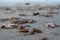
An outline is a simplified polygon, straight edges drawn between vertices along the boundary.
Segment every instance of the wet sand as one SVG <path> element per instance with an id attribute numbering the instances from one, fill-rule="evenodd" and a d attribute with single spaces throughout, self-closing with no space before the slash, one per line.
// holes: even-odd
<path id="1" fill-rule="evenodd" d="M 46 37 L 49 39 L 47 40 L 60 40 L 60 27 L 52 28 L 47 28 L 44 26 L 42 25 L 45 23 L 53 22 L 54 23 L 60 24 L 60 20 L 59 17 L 60 19 L 60 14 L 55 15 L 57 14 L 53 14 L 54 17 L 50 18 L 52 17 L 47 17 L 41 16 L 37 15 L 39 16 L 35 16 L 31 15 L 34 13 L 32 12 L 40 12 L 38 13 L 43 14 L 47 13 L 47 10 L 38 10 L 34 11 L 27 11 L 23 12 L 24 13 L 29 16 L 19 16 L 17 15 L 21 13 L 22 12 L 16 11 L 15 12 L 11 14 L 5 13 L 2 12 L 4 11 L 0 11 L 0 19 L 3 18 L 12 17 L 10 16 L 14 17 L 27 18 L 35 19 L 37 22 L 32 24 L 28 23 L 30 25 L 35 28 L 37 28 L 43 31 L 43 33 L 36 33 L 32 35 L 28 35 L 27 33 L 22 33 L 17 31 L 17 29 L 0 29 L 0 40 L 41 40 L 41 38 Z M 5 23 L 9 23 L 7 22 L 9 21 L 5 22 L 0 21 L 0 25 Z M 60 9 L 58 10 L 59 14 L 60 12 L 59 13 Z"/>

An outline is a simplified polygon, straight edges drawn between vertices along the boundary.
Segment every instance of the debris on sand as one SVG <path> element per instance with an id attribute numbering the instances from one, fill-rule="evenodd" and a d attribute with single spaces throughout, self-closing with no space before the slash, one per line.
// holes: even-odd
<path id="1" fill-rule="evenodd" d="M 0 19 L 2 21 L 9 21 L 11 19 L 9 18 L 3 18 L 5 19 Z"/>
<path id="2" fill-rule="evenodd" d="M 49 27 L 54 28 L 60 26 L 54 23 L 47 23 L 43 25 L 48 28 Z"/>
<path id="3" fill-rule="evenodd" d="M 35 33 L 35 32 L 40 33 L 41 33 L 43 32 L 39 29 L 31 27 L 32 26 L 29 27 L 22 24 L 19 24 L 18 27 L 18 32 L 28 32 L 29 35 L 31 35 Z"/>
<path id="4" fill-rule="evenodd" d="M 28 16 L 25 14 L 17 14 L 20 16 Z"/>
<path id="5" fill-rule="evenodd" d="M 49 17 L 53 17 L 53 15 L 51 14 L 43 14 L 39 16 Z"/>
<path id="6" fill-rule="evenodd" d="M 38 11 L 37 13 L 33 13 L 33 16 L 36 16 L 40 14 Z"/>
<path id="7" fill-rule="evenodd" d="M 16 24 L 20 23 L 23 24 L 28 23 L 32 23 L 37 22 L 35 20 L 31 19 L 18 19 L 20 18 L 11 20 L 11 23 L 15 23 L 13 24 L 18 23 Z"/>
<path id="8" fill-rule="evenodd" d="M 48 40 L 47 37 L 45 37 L 40 40 Z"/>
<path id="9" fill-rule="evenodd" d="M 21 18 L 15 17 L 8 17 L 6 18 L 1 18 L 0 21 L 12 21 L 19 20 Z"/>
<path id="10" fill-rule="evenodd" d="M 17 17 L 16 17 L 11 17 L 10 20 L 12 21 L 16 21 L 21 19 Z"/>
<path id="11" fill-rule="evenodd" d="M 11 9 L 7 8 L 6 7 L 6 11 L 9 11 Z"/>
<path id="12" fill-rule="evenodd" d="M 30 5 L 30 3 L 25 3 L 25 5 Z"/>
<path id="13" fill-rule="evenodd" d="M 43 33 L 38 36 L 40 36 L 39 40 L 48 40 L 47 36 Z"/>
<path id="14" fill-rule="evenodd" d="M 49 12 L 47 13 L 49 14 L 58 14 L 58 12 L 51 11 Z"/>
<path id="15" fill-rule="evenodd" d="M 1 30 L 3 28 L 8 29 L 17 28 L 17 25 L 15 24 L 4 24 L 1 26 Z"/>
<path id="16" fill-rule="evenodd" d="M 45 7 L 41 7 L 37 10 L 43 10 L 44 8 Z"/>

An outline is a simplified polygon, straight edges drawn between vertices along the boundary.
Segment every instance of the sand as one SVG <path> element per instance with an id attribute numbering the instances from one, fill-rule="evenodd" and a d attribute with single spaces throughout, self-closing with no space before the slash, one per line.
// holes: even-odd
<path id="1" fill-rule="evenodd" d="M 56 28 L 47 28 L 45 26 L 43 26 L 43 24 L 49 22 L 57 23 L 60 24 L 60 15 L 57 15 L 55 14 L 53 15 L 54 16 L 52 19 L 51 17 L 43 17 L 43 16 L 39 16 L 39 15 L 38 16 L 32 16 L 33 11 L 26 11 L 22 13 L 24 13 L 27 14 L 28 16 L 18 16 L 19 13 L 21 13 L 21 12 L 18 11 L 15 11 L 15 13 L 12 13 L 12 14 L 7 14 L 2 12 L 2 11 L 0 11 L 0 18 L 7 18 L 8 17 L 14 16 L 14 17 L 21 17 L 21 18 L 31 18 L 31 19 L 35 19 L 38 22 L 31 24 L 30 23 L 27 24 L 31 25 L 32 27 L 37 28 L 43 31 L 43 33 L 36 33 L 32 35 L 29 35 L 27 33 L 18 32 L 17 29 L 0 29 L 0 40 L 41 40 L 43 37 L 47 37 L 48 38 L 48 40 L 60 40 L 60 27 L 56 27 Z M 33 12 L 40 12 L 40 14 L 43 14 L 47 12 L 47 10 L 41 10 L 41 11 L 38 10 Z M 8 22 L 2 22 L 2 21 L 0 21 L 0 25 Z M 59 10 L 60 11 L 60 10 Z M 60 13 L 60 12 L 59 12 Z"/>

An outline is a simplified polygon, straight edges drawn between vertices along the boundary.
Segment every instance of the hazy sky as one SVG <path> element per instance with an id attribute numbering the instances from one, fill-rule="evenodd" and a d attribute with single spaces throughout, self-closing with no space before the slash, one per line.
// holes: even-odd
<path id="1" fill-rule="evenodd" d="M 6 4 L 4 5 L 9 4 L 7 5 L 11 4 L 20 3 L 24 2 L 22 3 L 27 2 L 36 2 L 45 3 L 49 3 L 47 4 L 51 3 L 56 4 L 60 4 L 60 0 L 0 0 L 0 5 L 2 5 Z"/>
<path id="2" fill-rule="evenodd" d="M 0 2 L 5 3 L 11 2 L 9 3 L 14 2 L 51 2 L 49 3 L 56 2 L 60 2 L 60 0 L 0 0 Z"/>

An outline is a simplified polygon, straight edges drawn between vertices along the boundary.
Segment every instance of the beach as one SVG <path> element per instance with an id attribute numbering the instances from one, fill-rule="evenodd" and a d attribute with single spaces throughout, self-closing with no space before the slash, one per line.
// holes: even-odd
<path id="1" fill-rule="evenodd" d="M 15 27 L 14 29 L 0 29 L 0 40 L 41 40 L 42 38 L 47 37 L 48 40 L 60 40 L 60 27 L 56 27 L 56 28 L 47 28 L 45 26 L 43 26 L 44 23 L 50 23 L 51 22 L 51 23 L 57 23 L 57 24 L 60 24 L 60 6 L 59 9 L 56 9 L 57 8 L 56 5 L 53 7 L 54 9 L 50 9 L 50 6 L 48 5 L 48 6 L 44 6 L 44 7 L 42 6 L 41 7 L 43 7 L 44 9 L 38 10 L 38 8 L 40 8 L 40 6 L 39 7 L 37 6 L 35 7 L 36 9 L 32 10 L 32 9 L 25 9 L 25 10 L 20 10 L 19 7 L 17 7 L 18 9 L 16 9 L 14 11 L 11 11 L 12 13 L 9 12 L 8 13 L 5 10 L 0 10 L 0 19 L 2 19 L 2 18 L 4 19 L 4 18 L 7 18 L 7 17 L 19 17 L 19 18 L 28 18 L 28 19 L 33 19 L 37 21 L 36 23 L 26 23 L 32 26 L 32 27 L 34 27 L 34 28 L 38 28 L 38 29 L 42 30 L 43 33 L 36 33 L 32 35 L 28 35 L 27 33 L 18 32 L 17 30 Z M 52 14 L 53 15 L 53 17 L 45 17 L 45 16 L 39 16 L 47 13 L 52 10 L 59 13 L 54 14 Z M 9 23 L 9 21 L 2 21 L 0 20 L 0 27 L 3 24 Z M 33 16 L 33 13 L 38 12 L 41 14 L 36 16 Z M 18 16 L 18 14 L 26 14 L 27 16 Z M 28 8 L 30 8 L 31 6 L 30 7 L 28 6 Z M 54 8 L 55 6 L 56 8 Z M 24 7 L 24 6 L 23 6 Z M 34 8 L 34 7 L 33 8 Z M 45 8 L 44 7 L 45 7 Z"/>

